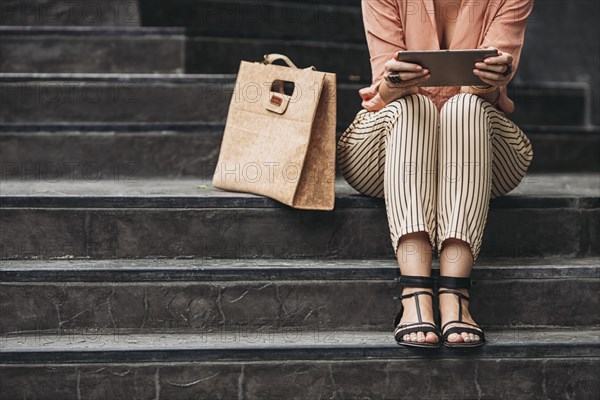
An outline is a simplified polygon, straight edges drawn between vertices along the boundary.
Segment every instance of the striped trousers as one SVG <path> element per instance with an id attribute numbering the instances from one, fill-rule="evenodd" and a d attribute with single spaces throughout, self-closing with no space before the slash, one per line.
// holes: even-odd
<path id="1" fill-rule="evenodd" d="M 532 146 L 528 138 L 514 123 L 504 116 L 489 102 L 475 95 L 459 94 L 448 100 L 439 112 L 431 100 L 421 94 L 412 94 L 392 102 L 379 111 L 361 110 L 337 143 L 337 162 L 346 181 L 357 191 L 368 196 L 384 198 L 392 245 L 396 255 L 400 237 L 408 233 L 423 231 L 428 233 L 432 247 L 440 252 L 446 238 L 457 238 L 468 243 L 475 261 L 478 257 L 489 208 L 489 199 L 509 193 L 522 181 L 533 158 Z"/>

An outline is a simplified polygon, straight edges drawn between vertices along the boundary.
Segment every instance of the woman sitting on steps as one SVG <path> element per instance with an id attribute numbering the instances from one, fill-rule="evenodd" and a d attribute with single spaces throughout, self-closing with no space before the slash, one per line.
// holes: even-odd
<path id="1" fill-rule="evenodd" d="M 362 0 L 362 10 L 373 75 L 372 86 L 360 90 L 363 108 L 338 142 L 337 155 L 342 174 L 350 185 L 363 194 L 376 197 L 384 197 L 392 243 L 401 271 L 402 307 L 394 323 L 396 341 L 402 345 L 425 347 L 469 347 L 482 345 L 485 341 L 484 334 L 468 312 L 471 269 L 479 253 L 489 206 L 489 199 L 507 194 L 521 182 L 533 158 L 532 146 L 526 135 L 506 116 L 514 110 L 514 103 L 508 98 L 506 88 L 517 68 L 524 38 L 526 22 L 533 5 L 531 0 L 493 0 L 477 2 L 454 0 Z M 487 85 L 463 87 L 420 87 L 429 77 L 429 72 L 418 65 L 396 60 L 396 52 L 410 50 L 470 49 L 490 47 L 498 49 L 500 53 L 474 65 L 474 71 Z M 441 327 L 435 324 L 432 308 L 434 283 L 431 273 L 432 254 L 436 241 L 440 259 L 439 300 Z"/>

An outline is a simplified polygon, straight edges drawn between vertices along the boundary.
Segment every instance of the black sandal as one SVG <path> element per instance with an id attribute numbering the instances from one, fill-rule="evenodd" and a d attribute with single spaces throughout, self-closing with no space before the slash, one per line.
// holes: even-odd
<path id="1" fill-rule="evenodd" d="M 442 337 L 444 345 L 448 347 L 460 347 L 464 348 L 469 347 L 477 347 L 482 346 L 485 342 L 485 337 L 483 332 L 478 325 L 462 321 L 462 313 L 463 309 L 462 304 L 462 298 L 470 302 L 470 298 L 462 293 L 452 289 L 471 289 L 471 282 L 470 278 L 461 278 L 445 276 L 440 276 L 438 280 L 438 287 L 450 288 L 448 289 L 438 291 L 438 298 L 440 294 L 453 294 L 457 296 L 459 307 L 458 315 L 458 320 L 451 320 L 444 324 L 441 329 L 443 333 Z M 452 342 L 448 341 L 449 335 L 456 333 L 460 334 L 462 332 L 472 333 L 479 336 L 480 340 L 473 342 L 459 342 Z M 451 324 L 457 324 L 457 323 L 474 327 L 457 326 L 449 328 L 444 332 L 445 327 Z"/>
<path id="2" fill-rule="evenodd" d="M 394 320 L 394 335 L 396 342 L 400 345 L 424 348 L 439 348 L 442 344 L 442 339 L 440 329 L 433 323 L 422 321 L 421 313 L 419 303 L 419 296 L 424 294 L 433 297 L 432 293 L 425 291 L 418 291 L 413 293 L 394 297 L 401 300 L 412 297 L 415 297 L 415 305 L 417 310 L 418 322 L 412 323 L 406 323 L 400 324 L 404 309 L 401 301 L 400 310 Z M 434 281 L 432 277 L 408 276 L 403 275 L 400 279 L 400 285 L 403 287 L 429 288 L 433 289 Z M 407 342 L 402 339 L 404 335 L 417 332 L 422 332 L 425 334 L 432 331 L 438 338 L 438 343 L 420 342 Z"/>

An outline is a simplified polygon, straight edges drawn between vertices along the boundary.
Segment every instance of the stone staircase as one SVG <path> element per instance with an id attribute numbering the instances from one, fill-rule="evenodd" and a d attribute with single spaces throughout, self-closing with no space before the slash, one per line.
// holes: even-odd
<path id="1" fill-rule="evenodd" d="M 415 351 L 396 345 L 391 334 L 393 317 L 397 311 L 398 271 L 390 246 L 383 200 L 360 195 L 339 178 L 336 183 L 336 209 L 330 213 L 293 210 L 265 197 L 215 190 L 210 183 L 218 153 L 231 92 L 240 59 L 259 60 L 265 52 L 284 52 L 300 65 L 313 65 L 338 75 L 338 131 L 343 131 L 360 107 L 357 90 L 369 82 L 370 74 L 358 0 L 315 1 L 93 0 L 10 0 L 2 2 L 0 35 L 0 153 L 2 179 L 0 183 L 0 399 L 591 399 L 600 397 L 600 161 L 600 128 L 589 124 L 590 87 L 580 82 L 526 82 L 517 78 L 510 89 L 519 110 L 512 116 L 528 134 L 534 146 L 534 162 L 522 184 L 506 196 L 492 200 L 482 250 L 473 274 L 473 314 L 485 330 L 490 343 L 474 351 L 449 350 Z M 539 18 L 534 32 L 543 32 Z"/>

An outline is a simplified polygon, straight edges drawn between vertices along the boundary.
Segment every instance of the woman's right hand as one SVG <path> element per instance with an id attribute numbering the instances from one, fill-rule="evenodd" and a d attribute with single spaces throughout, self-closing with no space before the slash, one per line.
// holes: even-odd
<path id="1" fill-rule="evenodd" d="M 385 64 L 384 80 L 379 87 L 379 92 L 383 101 L 387 104 L 394 100 L 413 93 L 417 93 L 419 84 L 430 78 L 429 71 L 417 64 L 400 61 L 397 60 L 397 54 Z M 401 78 L 399 83 L 396 77 Z"/>

